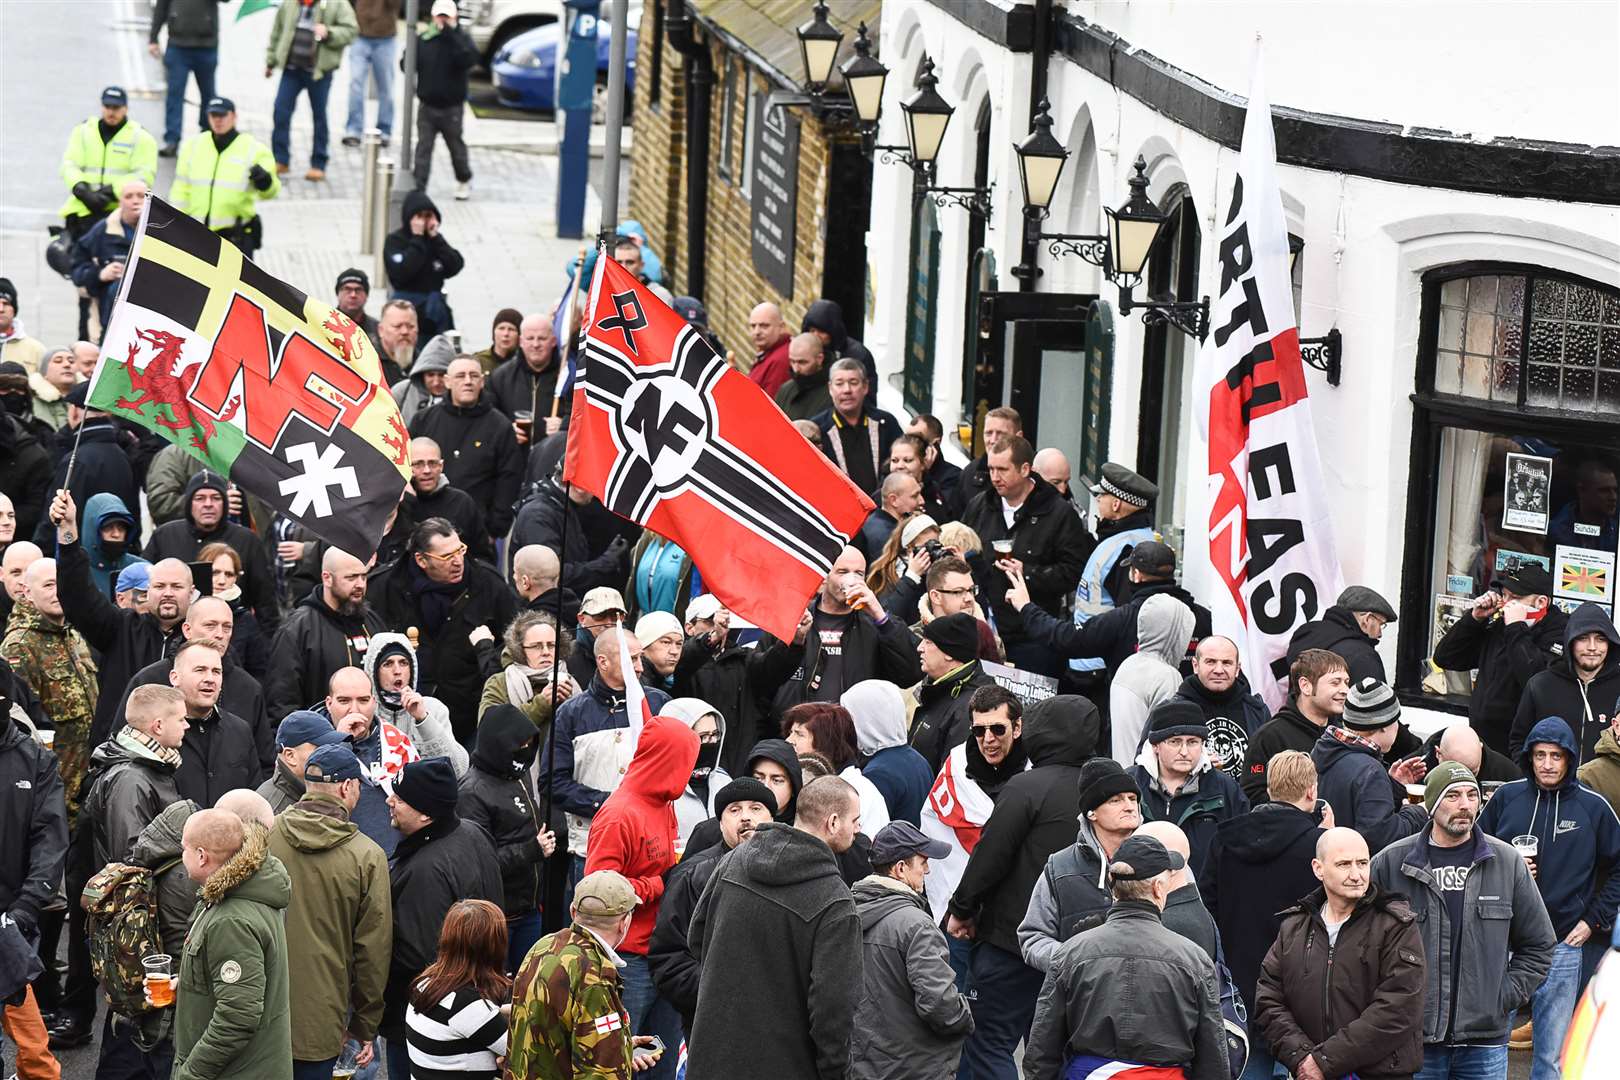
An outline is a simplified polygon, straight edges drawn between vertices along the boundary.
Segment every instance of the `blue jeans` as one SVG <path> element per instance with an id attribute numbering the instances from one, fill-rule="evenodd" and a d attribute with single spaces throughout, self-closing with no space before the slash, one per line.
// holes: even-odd
<path id="1" fill-rule="evenodd" d="M 195 77 L 200 98 L 198 128 L 207 129 L 206 103 L 215 93 L 216 48 L 184 47 L 170 44 L 166 47 L 163 58 L 166 77 L 165 120 L 164 145 L 174 145 L 181 141 L 185 90 L 188 75 Z"/>
<path id="2" fill-rule="evenodd" d="M 368 79 L 374 80 L 378 98 L 377 127 L 385 138 L 391 135 L 394 112 L 392 83 L 394 69 L 395 41 L 393 37 L 361 37 L 356 38 L 349 47 L 347 55 L 351 66 L 346 135 L 360 138 L 365 127 L 365 95 Z"/>
<path id="3" fill-rule="evenodd" d="M 1249 1029 L 1249 1051 L 1245 1069 L 1240 1080 L 1280 1080 L 1287 1077 L 1287 1071 L 1281 1067 L 1272 1054 L 1258 1025 L 1251 1022 Z"/>
<path id="4" fill-rule="evenodd" d="M 514 975 L 533 945 L 541 938 L 541 917 L 538 911 L 507 920 L 508 937 L 507 972 Z"/>
<path id="5" fill-rule="evenodd" d="M 971 980 L 977 992 L 970 1003 L 976 1027 L 965 1043 L 957 1080 L 1017 1080 L 1019 1073 L 1014 1061 L 1015 1048 L 1028 1034 L 1044 978 L 1043 973 L 1026 965 L 1019 956 L 985 942 L 979 942 L 974 948 L 971 965 Z"/>
<path id="6" fill-rule="evenodd" d="M 955 975 L 955 983 L 957 991 L 972 1001 L 971 959 L 973 950 L 973 942 L 947 936 L 948 959 Z"/>
<path id="7" fill-rule="evenodd" d="M 570 856 L 569 870 L 564 893 L 564 903 L 565 911 L 569 913 L 565 917 L 569 922 L 572 918 L 571 913 L 572 901 L 575 888 L 584 875 L 585 858 L 581 855 L 575 854 Z"/>
<path id="8" fill-rule="evenodd" d="M 388 1038 L 384 1040 L 386 1047 L 387 1080 L 411 1080 L 407 1041 Z"/>
<path id="9" fill-rule="evenodd" d="M 294 1059 L 292 1063 L 293 1069 L 293 1080 L 331 1080 L 333 1067 L 338 1059 L 334 1057 L 317 1061 L 303 1061 Z"/>
<path id="10" fill-rule="evenodd" d="M 277 89 L 273 110 L 272 153 L 278 164 L 286 165 L 290 164 L 290 126 L 299 93 L 307 93 L 314 118 L 313 145 L 310 161 L 313 168 L 324 169 L 328 159 L 328 140 L 327 103 L 332 81 L 331 74 L 317 79 L 312 72 L 302 69 L 284 68 Z"/>
<path id="11" fill-rule="evenodd" d="M 1414 1076 L 1414 1080 L 1504 1080 L 1507 1074 L 1508 1050 L 1505 1042 L 1496 1046 L 1453 1046 L 1442 1044 L 1425 1044 L 1422 1068 Z"/>
<path id="12" fill-rule="evenodd" d="M 659 996 L 645 955 L 621 953 L 626 966 L 621 970 L 622 1000 L 630 1016 L 633 1035 L 658 1035 L 664 1043 L 665 1051 L 658 1063 L 650 1070 L 636 1074 L 640 1080 L 674 1080 L 679 1045 L 683 1037 L 680 1017 L 673 1005 Z"/>
<path id="13" fill-rule="evenodd" d="M 1560 1074 L 1559 1061 L 1563 1044 L 1581 986 L 1582 948 L 1560 942 L 1555 945 L 1550 972 L 1532 999 L 1532 1015 L 1534 1026 L 1533 1059 L 1530 1080 L 1557 1080 Z"/>

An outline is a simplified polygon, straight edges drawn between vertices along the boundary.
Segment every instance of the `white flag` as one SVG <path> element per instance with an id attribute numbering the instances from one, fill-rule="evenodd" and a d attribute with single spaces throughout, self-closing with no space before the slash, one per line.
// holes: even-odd
<path id="1" fill-rule="evenodd" d="M 1199 354 L 1195 382 L 1195 410 L 1208 442 L 1209 558 L 1217 582 L 1209 593 L 1216 631 L 1237 640 L 1248 679 L 1273 710 L 1286 700 L 1286 670 L 1279 670 L 1293 631 L 1331 604 L 1342 586 L 1295 325 L 1288 260 L 1288 235 L 1277 178 L 1272 120 L 1257 49 L 1236 181 L 1219 236 L 1220 287 L 1211 312 L 1209 336 Z"/>

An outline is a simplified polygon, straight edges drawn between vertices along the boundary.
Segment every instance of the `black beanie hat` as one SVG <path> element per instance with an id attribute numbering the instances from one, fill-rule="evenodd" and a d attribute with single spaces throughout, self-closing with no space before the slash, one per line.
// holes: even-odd
<path id="1" fill-rule="evenodd" d="M 27 392 L 29 388 L 28 373 L 22 365 L 13 361 L 0 362 L 0 392 Z"/>
<path id="2" fill-rule="evenodd" d="M 1081 767 L 1079 782 L 1079 811 L 1082 816 L 1101 805 L 1115 795 L 1125 793 L 1136 793 L 1138 789 L 1134 781 L 1114 759 L 1105 757 L 1095 757 L 1084 762 Z"/>
<path id="3" fill-rule="evenodd" d="M 717 818 L 721 816 L 728 805 L 734 802 L 755 801 L 765 806 L 774 819 L 778 811 L 777 803 L 774 795 L 766 785 L 750 776 L 737 778 L 718 790 L 714 798 L 714 814 Z"/>
<path id="4" fill-rule="evenodd" d="M 1195 702 L 1173 695 L 1154 706 L 1150 712 L 1148 720 L 1147 741 L 1155 745 L 1175 736 L 1192 735 L 1204 739 L 1209 737 L 1208 721 L 1201 708 Z"/>
<path id="5" fill-rule="evenodd" d="M 0 297 L 8 301 L 16 314 L 19 310 L 17 289 L 9 278 L 0 277 Z"/>
<path id="6" fill-rule="evenodd" d="M 439 756 L 425 759 L 405 765 L 391 785 L 391 792 L 415 810 L 436 820 L 453 817 L 457 807 L 459 791 L 453 766 L 447 757 Z"/>
<path id="7" fill-rule="evenodd" d="M 504 323 L 509 324 L 520 330 L 523 317 L 520 311 L 512 308 L 504 308 L 497 312 L 492 321 L 492 334 L 494 329 Z"/>
<path id="8" fill-rule="evenodd" d="M 963 663 L 978 658 L 979 652 L 978 619 L 964 611 L 932 619 L 922 630 L 922 637 L 935 645 L 948 656 Z"/>
<path id="9" fill-rule="evenodd" d="M 341 290 L 345 284 L 353 283 L 358 284 L 369 296 L 370 288 L 369 279 L 365 271 L 358 268 L 349 268 L 344 270 L 338 275 L 335 285 L 335 290 Z"/>

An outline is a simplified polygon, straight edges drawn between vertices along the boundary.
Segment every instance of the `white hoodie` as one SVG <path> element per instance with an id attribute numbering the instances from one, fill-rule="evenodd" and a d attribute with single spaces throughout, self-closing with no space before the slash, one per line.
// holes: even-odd
<path id="1" fill-rule="evenodd" d="M 885 680 L 871 679 L 857 683 L 844 692 L 839 702 L 852 716 L 856 733 L 858 753 L 868 758 L 884 749 L 907 745 L 906 712 L 902 692 L 898 686 Z M 874 784 L 853 765 L 840 772 L 840 777 L 853 785 L 860 794 L 862 815 L 861 830 L 870 838 L 891 821 L 886 801 Z"/>
<path id="2" fill-rule="evenodd" d="M 1116 672 L 1110 688 L 1111 755 L 1124 769 L 1134 764 L 1151 708 L 1175 694 L 1183 681 L 1179 666 L 1186 653 L 1195 625 L 1195 616 L 1188 606 L 1173 596 L 1161 593 L 1148 597 L 1139 608 L 1137 622 L 1138 651 L 1124 660 Z"/>

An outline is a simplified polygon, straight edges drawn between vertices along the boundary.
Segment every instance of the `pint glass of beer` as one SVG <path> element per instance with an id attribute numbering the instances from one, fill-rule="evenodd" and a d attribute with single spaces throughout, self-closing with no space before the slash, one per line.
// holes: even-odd
<path id="1" fill-rule="evenodd" d="M 143 957 L 142 961 L 145 973 L 145 981 L 147 994 L 154 1006 L 161 1008 L 174 1004 L 174 990 L 170 980 L 172 968 L 172 958 L 167 954 L 154 954 Z"/>

